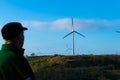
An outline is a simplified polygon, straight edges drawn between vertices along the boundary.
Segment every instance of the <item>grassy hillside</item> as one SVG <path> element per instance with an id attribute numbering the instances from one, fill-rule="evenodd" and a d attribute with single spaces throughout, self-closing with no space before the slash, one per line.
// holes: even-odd
<path id="1" fill-rule="evenodd" d="M 27 58 L 34 72 L 37 79 L 38 80 L 120 80 L 120 55 L 84 55 L 80 56 L 43 56 L 33 57 L 29 57 Z"/>

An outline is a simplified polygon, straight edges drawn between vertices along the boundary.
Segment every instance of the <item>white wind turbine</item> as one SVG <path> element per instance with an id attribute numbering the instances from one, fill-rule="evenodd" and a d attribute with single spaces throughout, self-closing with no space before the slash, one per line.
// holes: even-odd
<path id="1" fill-rule="evenodd" d="M 120 31 L 115 31 L 118 33 L 120 33 Z"/>
<path id="2" fill-rule="evenodd" d="M 74 50 L 74 33 L 76 33 L 81 36 L 84 37 L 86 37 L 84 35 L 74 30 L 73 17 L 72 19 L 72 31 L 65 36 L 64 35 L 63 39 L 71 34 L 72 34 L 72 54 L 75 55 Z"/>

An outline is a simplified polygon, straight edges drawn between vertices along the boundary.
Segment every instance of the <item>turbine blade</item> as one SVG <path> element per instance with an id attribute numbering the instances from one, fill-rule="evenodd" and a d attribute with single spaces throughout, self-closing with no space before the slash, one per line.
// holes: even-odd
<path id="1" fill-rule="evenodd" d="M 74 27 L 73 18 L 72 19 L 72 31 L 74 31 Z"/>
<path id="2" fill-rule="evenodd" d="M 73 22 L 73 17 L 72 20 L 72 27 L 74 25 Z"/>
<path id="3" fill-rule="evenodd" d="M 120 33 L 120 31 L 115 31 L 118 33 Z"/>
<path id="4" fill-rule="evenodd" d="M 82 37 L 86 37 L 84 35 L 76 31 L 73 31 L 76 33 L 82 36 Z"/>
<path id="5" fill-rule="evenodd" d="M 73 31 L 67 34 L 67 35 L 63 37 L 63 39 L 73 33 Z"/>

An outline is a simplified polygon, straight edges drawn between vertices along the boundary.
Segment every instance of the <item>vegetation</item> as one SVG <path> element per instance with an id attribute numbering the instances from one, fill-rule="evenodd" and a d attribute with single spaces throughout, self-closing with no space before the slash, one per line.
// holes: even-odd
<path id="1" fill-rule="evenodd" d="M 38 80 L 120 80 L 120 55 L 88 55 L 72 56 L 61 56 L 58 55 L 54 56 L 47 56 L 29 57 L 27 58 L 34 72 L 37 79 Z"/>

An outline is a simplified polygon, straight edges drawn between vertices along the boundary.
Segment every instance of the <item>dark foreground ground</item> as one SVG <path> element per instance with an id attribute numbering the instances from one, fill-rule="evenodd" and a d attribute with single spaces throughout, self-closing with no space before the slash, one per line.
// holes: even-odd
<path id="1" fill-rule="evenodd" d="M 73 56 L 61 56 L 57 55 L 59 56 L 43 56 L 31 57 L 27 57 L 28 60 L 35 74 L 37 80 L 120 80 L 120 55 L 89 55 Z"/>

